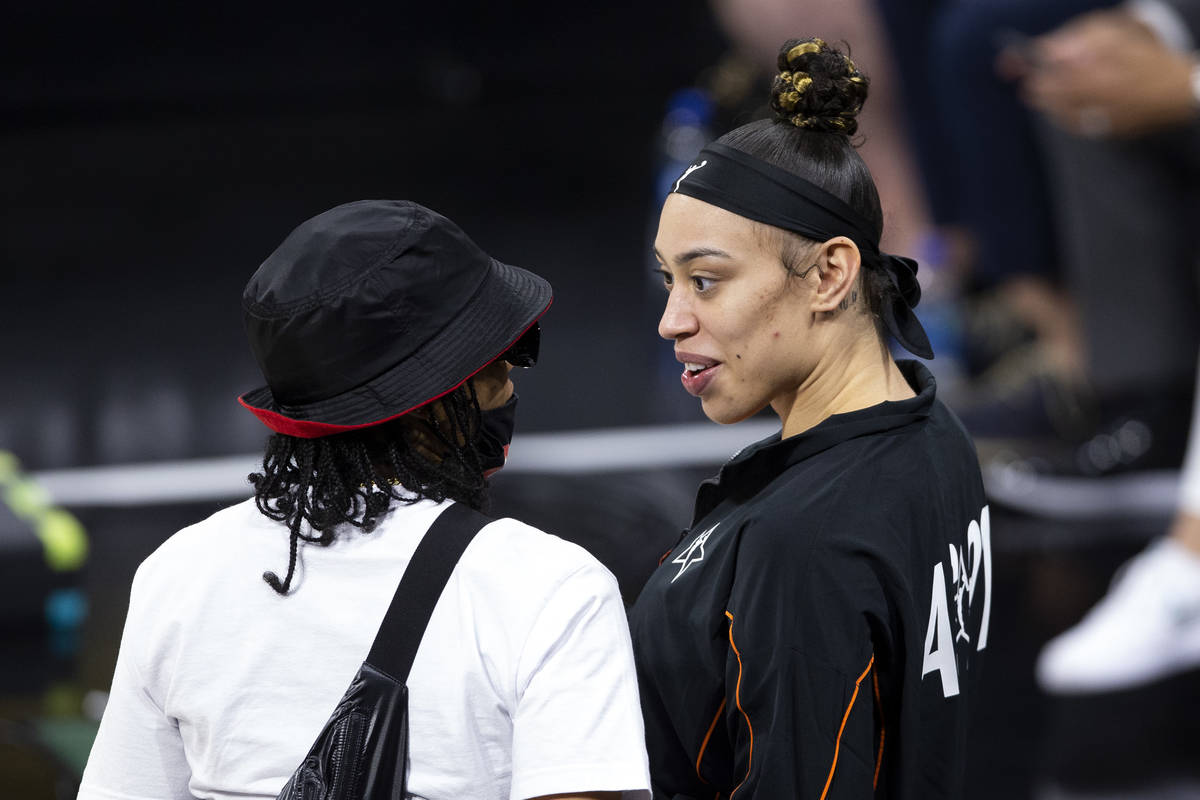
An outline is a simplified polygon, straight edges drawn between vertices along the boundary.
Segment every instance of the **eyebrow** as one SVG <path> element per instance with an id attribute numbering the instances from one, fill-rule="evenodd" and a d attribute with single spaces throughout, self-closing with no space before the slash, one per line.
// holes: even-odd
<path id="1" fill-rule="evenodd" d="M 698 247 L 681 254 L 675 258 L 675 262 L 679 264 L 685 264 L 696 259 L 706 257 L 715 257 L 729 259 L 733 257 L 727 252 L 717 248 L 707 247 Z M 653 251 L 660 261 L 666 261 L 666 260 L 656 246 Z"/>

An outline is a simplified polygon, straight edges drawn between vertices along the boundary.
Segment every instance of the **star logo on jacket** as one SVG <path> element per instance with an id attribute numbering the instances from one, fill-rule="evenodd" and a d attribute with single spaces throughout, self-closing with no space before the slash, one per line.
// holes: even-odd
<path id="1" fill-rule="evenodd" d="M 671 580 L 672 584 L 693 564 L 700 562 L 704 559 L 704 546 L 708 538 L 715 530 L 719 524 L 719 522 L 699 534 L 682 553 L 673 559 L 671 563 L 680 565 L 678 572 Z"/>

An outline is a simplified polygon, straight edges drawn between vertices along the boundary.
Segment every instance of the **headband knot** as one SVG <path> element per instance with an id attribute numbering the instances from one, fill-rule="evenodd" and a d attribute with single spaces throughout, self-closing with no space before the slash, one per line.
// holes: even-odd
<path id="1" fill-rule="evenodd" d="M 921 288 L 916 276 L 918 267 L 917 262 L 911 258 L 880 253 L 883 271 L 897 291 L 895 297 L 880 310 L 885 326 L 896 340 L 908 351 L 922 358 L 932 359 L 934 355 L 927 335 L 913 310 L 920 300 Z"/>

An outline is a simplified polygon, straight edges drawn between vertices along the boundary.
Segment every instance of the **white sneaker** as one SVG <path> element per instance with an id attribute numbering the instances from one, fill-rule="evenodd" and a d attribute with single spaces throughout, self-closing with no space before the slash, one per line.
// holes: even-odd
<path id="1" fill-rule="evenodd" d="M 1126 563 L 1117 574 L 1107 595 L 1076 625 L 1049 642 L 1041 652 L 1036 667 L 1037 682 L 1046 692 L 1062 694 L 1106 692 L 1134 687 L 1200 665 L 1200 556 L 1166 537 Z"/>

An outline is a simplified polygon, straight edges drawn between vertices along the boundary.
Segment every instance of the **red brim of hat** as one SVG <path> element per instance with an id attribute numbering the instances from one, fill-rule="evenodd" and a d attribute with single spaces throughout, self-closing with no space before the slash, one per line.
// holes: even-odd
<path id="1" fill-rule="evenodd" d="M 548 311 L 554 300 L 548 282 L 528 271 L 493 260 L 488 279 L 481 286 L 477 302 L 469 303 L 454 325 L 448 326 L 411 356 L 365 384 L 331 398 L 300 406 L 288 406 L 277 403 L 269 387 L 262 387 L 238 397 L 238 402 L 273 431 L 301 438 L 316 438 L 372 427 L 396 419 L 455 391 L 516 343 Z"/>

